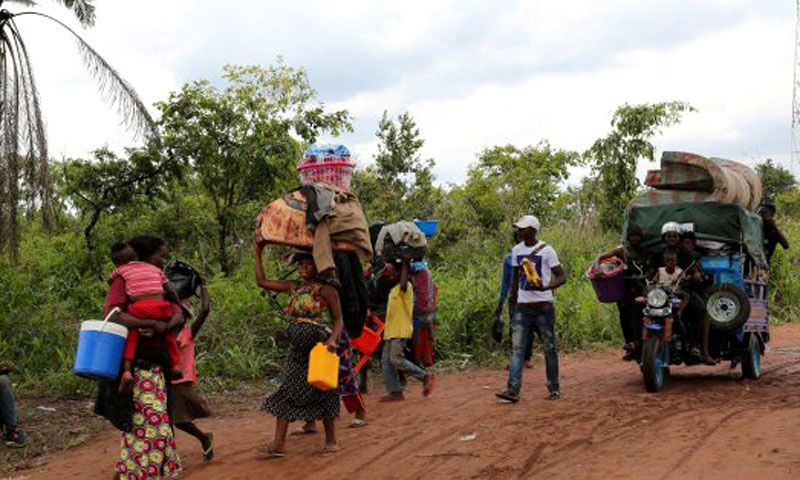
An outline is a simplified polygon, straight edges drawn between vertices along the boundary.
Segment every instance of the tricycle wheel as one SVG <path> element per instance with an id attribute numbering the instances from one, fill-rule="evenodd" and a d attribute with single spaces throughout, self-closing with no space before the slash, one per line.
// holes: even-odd
<path id="1" fill-rule="evenodd" d="M 749 317 L 750 313 L 750 306 L 749 299 L 738 285 L 730 283 L 722 283 L 714 286 L 707 291 L 706 310 L 711 322 L 712 327 L 717 330 L 725 332 L 737 330 L 745 324 Z"/>
<path id="2" fill-rule="evenodd" d="M 746 379 L 758 380 L 761 375 L 761 345 L 756 335 L 751 333 L 748 340 L 747 346 L 742 363 L 742 376 Z"/>
<path id="3" fill-rule="evenodd" d="M 647 392 L 659 392 L 669 380 L 670 376 L 670 372 L 667 359 L 666 344 L 658 338 L 652 338 L 646 340 L 643 345 L 642 356 L 642 374 Z"/>

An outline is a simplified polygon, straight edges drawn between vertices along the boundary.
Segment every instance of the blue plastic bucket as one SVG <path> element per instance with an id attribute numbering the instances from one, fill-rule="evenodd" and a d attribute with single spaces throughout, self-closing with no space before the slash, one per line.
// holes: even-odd
<path id="1" fill-rule="evenodd" d="M 122 362 L 122 358 L 127 336 L 127 328 L 115 323 L 104 321 L 84 321 L 81 325 L 73 370 L 74 375 L 93 380 L 113 380 L 118 377 Z"/>
<path id="2" fill-rule="evenodd" d="M 438 230 L 439 221 L 431 220 L 414 220 L 414 222 L 426 237 L 430 237 L 435 236 Z"/>

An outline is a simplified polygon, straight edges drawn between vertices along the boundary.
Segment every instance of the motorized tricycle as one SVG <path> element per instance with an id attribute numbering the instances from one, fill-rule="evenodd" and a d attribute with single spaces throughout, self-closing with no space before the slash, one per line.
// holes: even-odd
<path id="1" fill-rule="evenodd" d="M 645 247 L 657 252 L 661 242 L 660 227 L 667 222 L 677 222 L 687 231 L 695 232 L 701 256 L 687 271 L 698 267 L 704 281 L 691 283 L 685 276 L 676 290 L 649 282 L 645 288 L 641 344 L 639 363 L 646 390 L 650 392 L 659 392 L 670 379 L 670 367 L 676 365 L 694 366 L 702 363 L 696 352 L 699 341 L 698 328 L 705 316 L 710 320 L 709 353 L 716 361 L 729 361 L 732 369 L 741 363 L 742 377 L 757 380 L 761 374 L 761 360 L 769 335 L 767 300 L 768 267 L 763 250 L 763 235 L 761 218 L 735 204 L 715 203 L 633 206 L 628 209 L 625 228 L 635 224 L 644 230 Z M 676 309 L 677 299 L 692 308 Z"/>

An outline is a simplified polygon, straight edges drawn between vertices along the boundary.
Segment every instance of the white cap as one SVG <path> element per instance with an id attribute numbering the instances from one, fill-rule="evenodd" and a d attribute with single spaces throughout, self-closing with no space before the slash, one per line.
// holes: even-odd
<path id="1" fill-rule="evenodd" d="M 519 229 L 531 228 L 539 230 L 540 226 L 539 220 L 535 216 L 531 215 L 525 215 L 513 225 Z"/>

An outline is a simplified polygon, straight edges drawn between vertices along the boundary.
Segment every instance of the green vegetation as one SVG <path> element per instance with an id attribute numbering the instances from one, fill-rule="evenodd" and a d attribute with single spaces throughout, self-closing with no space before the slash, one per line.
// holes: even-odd
<path id="1" fill-rule="evenodd" d="M 90 395 L 95 385 L 70 374 L 80 321 L 99 318 L 111 265 L 106 252 L 111 243 L 139 233 L 156 233 L 166 238 L 175 256 L 196 266 L 205 274 L 212 299 L 212 313 L 198 341 L 198 365 L 203 383 L 225 388 L 243 380 L 263 380 L 279 370 L 282 350 L 272 335 L 283 322 L 253 280 L 253 218 L 260 208 L 296 183 L 294 164 L 302 149 L 322 132 L 336 133 L 351 127 L 347 111 L 330 112 L 317 102 L 304 70 L 279 63 L 272 67 L 226 67 L 222 82 L 190 82 L 161 103 L 160 142 L 119 154 L 99 148 L 92 159 L 70 159 L 52 163 L 52 225 L 43 228 L 41 203 L 19 200 L 19 258 L 8 243 L 0 258 L 0 360 L 10 360 L 19 368 L 16 378 L 27 392 Z M 501 261 L 511 245 L 511 222 L 524 213 L 536 213 L 545 224 L 540 237 L 555 247 L 569 276 L 568 284 L 557 292 L 559 342 L 562 349 L 618 345 L 621 341 L 615 306 L 598 304 L 584 273 L 594 256 L 619 242 L 618 229 L 608 228 L 622 220 L 624 200 L 639 188 L 631 165 L 654 154 L 649 140 L 691 108 L 681 102 L 649 105 L 625 105 L 615 112 L 612 133 L 595 143 L 590 152 L 570 152 L 544 142 L 529 146 L 501 145 L 480 152 L 464 184 L 441 187 L 432 182 L 433 161 L 420 156 L 424 136 L 407 112 L 394 117 L 386 113 L 377 128 L 379 147 L 374 164 L 358 171 L 353 183 L 370 219 L 433 218 L 441 220 L 441 234 L 431 242 L 430 262 L 440 288 L 436 356 L 445 364 L 460 365 L 503 358 L 505 350 L 491 341 L 490 332 L 500 279 Z M 800 282 L 794 274 L 800 262 L 797 250 L 776 253 L 772 312 L 779 321 L 791 321 L 800 310 Z M 791 240 L 800 235 L 800 193 L 791 186 L 778 196 L 779 220 Z M 589 161 L 599 168 L 598 175 L 567 188 L 570 167 Z M 279 248 L 270 249 L 269 274 L 280 274 Z M 619 185 L 609 183 L 610 171 L 621 177 Z"/>

